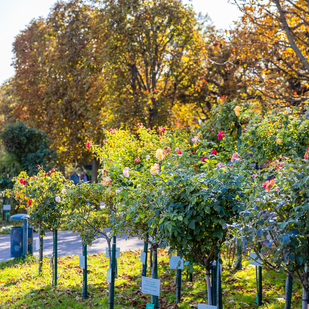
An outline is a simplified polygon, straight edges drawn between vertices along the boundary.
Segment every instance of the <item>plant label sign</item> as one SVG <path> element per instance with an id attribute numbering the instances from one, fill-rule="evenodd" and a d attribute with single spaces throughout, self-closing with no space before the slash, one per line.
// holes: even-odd
<path id="1" fill-rule="evenodd" d="M 170 259 L 170 269 L 183 269 L 184 267 L 183 262 L 183 258 L 181 258 L 178 256 L 171 256 Z"/>
<path id="2" fill-rule="evenodd" d="M 79 267 L 83 268 L 84 270 L 85 266 L 85 256 L 81 255 L 79 255 Z"/>
<path id="3" fill-rule="evenodd" d="M 107 278 L 106 276 L 107 283 L 111 283 L 111 269 L 107 269 Z"/>
<path id="4" fill-rule="evenodd" d="M 36 250 L 37 252 L 40 248 L 40 240 L 38 239 L 36 239 Z"/>
<path id="5" fill-rule="evenodd" d="M 249 255 L 251 259 L 250 260 L 249 265 L 260 266 L 264 266 L 261 264 L 263 264 L 261 260 L 258 258 L 256 253 L 252 252 L 251 251 L 250 255 Z M 262 255 L 261 256 L 262 258 Z"/>
<path id="6" fill-rule="evenodd" d="M 116 258 L 120 258 L 120 248 L 116 248 Z M 106 248 L 106 257 L 109 258 L 109 248 Z"/>
<path id="7" fill-rule="evenodd" d="M 155 308 L 154 305 L 155 304 L 147 303 L 146 308 L 147 309 L 154 309 Z"/>
<path id="8" fill-rule="evenodd" d="M 141 292 L 147 294 L 149 294 L 155 296 L 160 296 L 160 281 L 159 279 L 155 279 L 142 276 L 142 287 Z"/>
<path id="9" fill-rule="evenodd" d="M 198 309 L 218 309 L 218 307 L 217 306 L 207 305 L 202 304 L 198 304 Z"/>
<path id="10" fill-rule="evenodd" d="M 11 209 L 11 205 L 9 204 L 4 204 L 3 206 L 3 210 L 7 210 L 10 211 Z"/>
<path id="11" fill-rule="evenodd" d="M 141 251 L 141 260 L 142 264 L 146 265 L 144 264 L 146 264 L 146 253 L 143 251 Z"/>

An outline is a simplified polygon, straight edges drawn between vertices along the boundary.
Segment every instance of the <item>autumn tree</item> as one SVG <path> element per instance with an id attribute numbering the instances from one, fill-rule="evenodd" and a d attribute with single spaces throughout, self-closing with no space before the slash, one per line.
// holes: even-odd
<path id="1" fill-rule="evenodd" d="M 88 140 L 97 142 L 102 138 L 102 132 L 100 118 L 100 112 L 102 108 L 103 93 L 102 88 L 94 94 L 94 90 L 101 82 L 101 67 L 96 52 L 96 44 L 98 44 L 94 28 L 97 22 L 96 8 L 80 1 L 75 0 L 67 3 L 63 2 L 57 2 L 46 20 L 42 19 L 34 20 L 17 37 L 13 45 L 15 56 L 14 65 L 16 73 L 12 82 L 19 103 L 14 110 L 16 117 L 25 121 L 31 126 L 42 129 L 48 134 L 59 154 L 61 162 L 76 160 L 81 160 L 87 156 L 85 145 Z"/>
<path id="2" fill-rule="evenodd" d="M 308 31 L 309 15 L 309 9 L 307 1 L 297 0 L 269 0 L 265 1 L 249 0 L 233 0 L 244 14 L 235 31 L 235 35 L 239 38 L 239 49 L 238 58 L 240 62 L 245 61 L 249 58 L 255 59 L 255 66 L 252 67 L 250 73 L 247 77 L 247 82 L 251 84 L 251 88 L 258 92 L 264 100 L 274 107 L 287 106 L 299 106 L 304 107 L 307 100 L 309 81 L 309 63 L 308 59 L 309 35 Z"/>
<path id="3" fill-rule="evenodd" d="M 192 100 L 194 87 L 191 76 L 199 77 L 201 44 L 201 37 L 199 31 L 199 25 L 191 8 L 184 5 L 178 0 L 169 1 L 165 0 L 150 1 L 128 0 L 105 0 L 101 3 L 102 25 L 102 34 L 105 38 L 101 47 L 103 57 L 105 64 L 103 70 L 107 83 L 108 100 L 110 109 L 107 115 L 111 115 L 112 122 L 117 126 L 124 123 L 129 125 L 141 122 L 152 128 L 167 121 L 170 115 L 170 110 L 183 93 L 191 93 Z"/>

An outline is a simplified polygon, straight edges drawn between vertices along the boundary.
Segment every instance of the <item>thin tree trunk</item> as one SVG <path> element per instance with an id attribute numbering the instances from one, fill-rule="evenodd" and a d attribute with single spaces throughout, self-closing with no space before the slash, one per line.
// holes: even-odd
<path id="1" fill-rule="evenodd" d="M 285 303 L 285 308 L 283 309 L 291 309 L 292 291 L 293 282 L 293 278 L 288 272 L 286 280 L 285 298 L 286 302 Z"/>
<path id="2" fill-rule="evenodd" d="M 153 266 L 153 250 L 151 247 L 150 252 L 150 268 L 154 267 Z"/>
<path id="3" fill-rule="evenodd" d="M 208 305 L 212 305 L 212 289 L 210 277 L 210 271 L 206 269 L 206 275 L 207 289 L 208 301 Z"/>
<path id="4" fill-rule="evenodd" d="M 308 291 L 303 287 L 302 304 L 302 309 L 308 309 Z M 304 281 L 307 285 L 308 279 L 308 269 L 306 265 L 305 270 L 304 277 Z"/>
<path id="5" fill-rule="evenodd" d="M 302 301 L 302 309 L 308 309 L 308 295 L 307 291 L 303 288 Z"/>
<path id="6" fill-rule="evenodd" d="M 41 236 L 41 229 L 39 232 L 39 239 L 40 243 L 39 252 L 39 269 L 38 271 L 40 275 L 42 273 L 43 259 L 43 236 Z"/>
<path id="7" fill-rule="evenodd" d="M 98 172 L 98 170 L 100 166 L 100 162 L 98 160 L 94 159 L 92 161 L 92 174 L 91 181 L 92 183 L 97 182 Z"/>

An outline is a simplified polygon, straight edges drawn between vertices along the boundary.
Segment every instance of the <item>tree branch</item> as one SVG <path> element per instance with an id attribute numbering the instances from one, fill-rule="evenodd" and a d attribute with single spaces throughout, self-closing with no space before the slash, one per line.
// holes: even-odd
<path id="1" fill-rule="evenodd" d="M 309 63 L 300 50 L 296 44 L 293 38 L 293 35 L 288 24 L 282 8 L 279 2 L 279 0 L 272 0 L 275 4 L 278 10 L 280 15 L 280 19 L 292 49 L 293 49 L 296 54 L 305 67 L 308 72 L 309 70 Z"/>

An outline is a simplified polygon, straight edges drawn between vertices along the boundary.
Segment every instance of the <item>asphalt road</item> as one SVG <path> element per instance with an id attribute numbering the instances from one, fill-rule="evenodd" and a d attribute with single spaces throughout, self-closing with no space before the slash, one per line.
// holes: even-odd
<path id="1" fill-rule="evenodd" d="M 71 232 L 63 231 L 58 231 L 58 256 L 75 255 L 82 254 L 82 243 L 80 237 Z M 143 248 L 143 241 L 135 237 L 129 238 L 127 241 L 125 236 L 121 237 L 117 237 L 117 247 L 120 247 L 121 252 L 126 250 Z M 0 236 L 0 262 L 10 259 L 10 235 L 6 236 Z M 105 239 L 99 238 L 93 242 L 92 246 L 88 246 L 87 250 L 88 254 L 101 253 L 105 253 L 106 251 L 107 243 Z M 43 247 L 44 256 L 52 256 L 52 233 L 47 233 L 45 237 L 43 242 L 44 246 Z M 36 241 L 39 238 L 38 233 L 34 233 L 34 250 Z M 34 251 L 34 252 L 34 256 L 38 256 L 38 251 Z"/>

